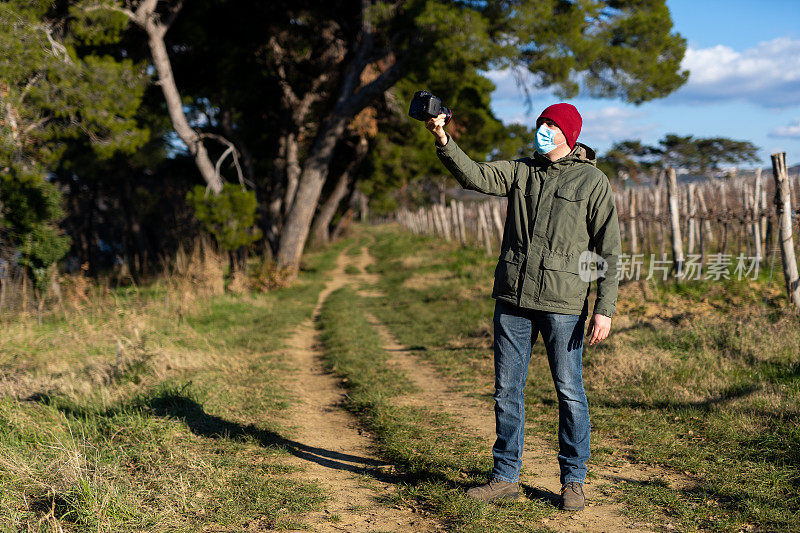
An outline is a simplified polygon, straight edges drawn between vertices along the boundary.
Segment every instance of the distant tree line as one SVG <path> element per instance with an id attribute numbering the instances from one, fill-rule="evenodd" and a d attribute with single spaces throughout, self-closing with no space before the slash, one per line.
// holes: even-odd
<path id="1" fill-rule="evenodd" d="M 738 141 L 720 137 L 706 138 L 696 138 L 692 136 L 681 136 L 674 134 L 667 134 L 654 146 L 648 146 L 637 140 L 628 140 L 615 143 L 603 156 L 598 165 L 608 175 L 613 178 L 630 179 L 635 182 L 640 182 L 642 175 L 649 176 L 668 167 L 673 167 L 698 175 L 706 175 L 711 172 L 717 171 L 724 165 L 752 164 L 758 161 L 758 148 L 749 141 Z"/>

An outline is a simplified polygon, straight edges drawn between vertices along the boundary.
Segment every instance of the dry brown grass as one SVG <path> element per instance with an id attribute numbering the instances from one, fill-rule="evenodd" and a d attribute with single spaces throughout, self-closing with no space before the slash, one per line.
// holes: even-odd
<path id="1" fill-rule="evenodd" d="M 622 284 L 611 334 L 604 344 L 592 350 L 590 362 L 592 387 L 614 397 L 614 392 L 620 385 L 637 387 L 645 381 L 662 384 L 663 400 L 691 403 L 726 394 L 736 385 L 741 373 L 753 365 L 767 362 L 786 363 L 800 346 L 800 329 L 796 315 L 788 308 L 777 311 L 777 315 L 767 317 L 752 296 L 726 293 L 722 287 L 710 286 L 708 294 L 692 299 L 670 292 L 655 292 L 650 281 Z M 730 403 L 758 401 L 768 404 L 780 403 L 778 392 L 767 387 Z M 753 289 L 764 290 L 763 286 L 753 285 Z"/>
<path id="2" fill-rule="evenodd" d="M 445 271 L 435 271 L 433 272 L 414 273 L 405 280 L 402 285 L 404 288 L 408 288 L 416 290 L 425 290 L 431 288 L 438 287 L 452 279 L 452 274 Z"/>
<path id="3" fill-rule="evenodd" d="M 261 261 L 253 267 L 249 269 L 248 274 L 249 287 L 253 290 L 262 292 L 288 286 L 294 280 L 294 272 L 289 268 L 278 268 L 273 261 Z"/>
<path id="4" fill-rule="evenodd" d="M 93 396 L 111 402 L 142 386 L 141 380 L 160 381 L 167 373 L 211 365 L 214 350 L 190 350 L 176 344 L 171 333 L 179 329 L 181 338 L 193 338 L 200 345 L 203 341 L 189 328 L 185 327 L 183 317 L 196 311 L 201 303 L 224 292 L 223 268 L 226 258 L 206 242 L 200 240 L 189 253 L 180 249 L 174 258 L 164 265 L 163 273 L 152 286 L 141 292 L 135 286 L 124 296 L 82 274 L 61 276 L 63 309 L 50 309 L 60 317 L 56 324 L 43 330 L 32 325 L 32 313 L 7 313 L 3 320 L 4 334 L 0 338 L 0 395 L 21 399 L 39 395 L 58 395 L 74 399 Z"/>
<path id="5" fill-rule="evenodd" d="M 187 311 L 197 299 L 203 299 L 223 293 L 225 288 L 224 273 L 225 256 L 211 245 L 206 239 L 200 239 L 188 253 L 181 246 L 172 260 L 163 265 L 163 278 L 170 289 L 170 293 L 177 296 L 179 309 Z"/>

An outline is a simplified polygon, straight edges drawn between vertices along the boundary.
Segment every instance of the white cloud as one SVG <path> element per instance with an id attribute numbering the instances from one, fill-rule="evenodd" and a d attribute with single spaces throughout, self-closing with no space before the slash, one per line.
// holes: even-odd
<path id="1" fill-rule="evenodd" d="M 768 107 L 781 107 L 800 104 L 800 41 L 785 37 L 762 42 L 752 48 L 739 52 L 727 46 L 721 45 L 702 49 L 688 48 L 681 66 L 691 72 L 687 84 L 667 99 L 674 102 L 683 101 L 705 102 L 714 101 L 745 101 Z"/>
<path id="2" fill-rule="evenodd" d="M 795 138 L 800 139 L 800 119 L 797 119 L 788 125 L 779 127 L 771 131 L 769 134 L 770 137 L 778 137 Z"/>
<path id="3" fill-rule="evenodd" d="M 648 117 L 649 113 L 642 110 L 625 108 L 614 106 L 610 106 L 595 110 L 591 110 L 582 112 L 583 123 L 580 138 L 590 140 L 595 143 L 606 143 L 626 139 L 634 139 L 641 138 L 656 128 L 655 124 L 642 123 L 642 120 Z"/>
<path id="4" fill-rule="evenodd" d="M 690 71 L 690 77 L 686 84 L 665 99 L 665 103 L 702 103 L 732 101 L 753 103 L 760 106 L 777 108 L 800 104 L 800 40 L 787 37 L 781 37 L 764 41 L 751 48 L 739 51 L 722 44 L 707 48 L 688 48 L 681 67 Z M 493 104 L 504 109 L 516 107 L 524 110 L 524 96 L 518 82 L 519 77 L 525 80 L 528 87 L 534 86 L 535 75 L 523 69 L 519 71 L 506 69 L 483 72 L 497 87 L 492 95 Z M 534 109 L 539 102 L 548 103 L 556 99 L 551 89 L 533 89 L 531 93 Z"/>

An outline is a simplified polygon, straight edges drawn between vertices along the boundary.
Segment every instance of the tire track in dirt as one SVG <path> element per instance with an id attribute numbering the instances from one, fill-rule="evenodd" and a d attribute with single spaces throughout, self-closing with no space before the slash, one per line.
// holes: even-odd
<path id="1" fill-rule="evenodd" d="M 476 400 L 454 390 L 447 378 L 443 376 L 428 362 L 418 357 L 404 345 L 400 344 L 388 328 L 373 315 L 368 313 L 369 320 L 382 339 L 383 348 L 392 354 L 389 362 L 408 377 L 421 391 L 398 398 L 398 402 L 408 405 L 437 405 L 460 421 L 486 443 L 487 454 L 491 450 L 495 437 L 494 415 L 492 409 Z M 542 524 L 558 531 L 598 533 L 653 531 L 650 523 L 639 523 L 623 515 L 623 506 L 612 498 L 602 495 L 595 487 L 602 484 L 613 487 L 627 481 L 644 481 L 656 475 L 669 480 L 670 484 L 685 485 L 688 481 L 656 468 L 627 463 L 616 467 L 589 466 L 598 479 L 587 479 L 583 487 L 587 493 L 587 505 L 584 510 L 576 513 L 560 512 L 544 520 Z M 557 504 L 560 491 L 559 470 L 556 456 L 557 452 L 532 435 L 526 434 L 526 440 L 520 482 L 526 486 L 528 497 L 545 499 Z M 363 247 L 355 265 L 361 272 L 358 277 L 362 284 L 373 285 L 380 276 L 366 273 L 366 267 L 374 263 L 367 247 Z M 367 288 L 359 292 L 365 296 L 385 296 L 374 288 Z"/>
<path id="2" fill-rule="evenodd" d="M 295 456 L 286 461 L 303 469 L 295 475 L 300 481 L 317 482 L 331 497 L 323 511 L 306 513 L 298 518 L 315 530 L 321 532 L 346 531 L 350 532 L 389 531 L 437 532 L 445 530 L 439 523 L 424 515 L 380 504 L 374 500 L 376 496 L 393 494 L 396 480 L 380 473 L 386 463 L 377 457 L 373 443 L 367 434 L 359 428 L 357 420 L 342 407 L 346 395 L 340 380 L 326 370 L 323 363 L 318 331 L 313 327 L 324 302 L 331 292 L 353 281 L 353 277 L 344 273 L 348 260 L 346 253 L 342 252 L 327 284 L 320 294 L 311 318 L 301 323 L 287 341 L 287 354 L 297 370 L 289 387 L 295 396 L 303 400 L 290 413 L 291 424 L 296 427 L 292 440 L 285 441 L 286 448 Z"/>

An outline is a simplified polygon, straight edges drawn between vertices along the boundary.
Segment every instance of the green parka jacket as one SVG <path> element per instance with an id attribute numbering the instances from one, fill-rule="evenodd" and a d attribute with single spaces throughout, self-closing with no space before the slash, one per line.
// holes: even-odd
<path id="1" fill-rule="evenodd" d="M 553 162 L 541 154 L 516 160 L 477 163 L 470 159 L 448 134 L 448 141 L 443 147 L 436 144 L 438 157 L 463 188 L 508 198 L 507 213 L 499 259 L 496 269 L 492 297 L 521 307 L 568 314 L 588 314 L 588 296 L 591 283 L 579 274 L 579 258 L 582 252 L 594 251 L 609 264 L 605 276 L 597 278 L 597 295 L 593 312 L 611 317 L 615 313 L 618 288 L 617 269 L 621 246 L 617 211 L 609 179 L 596 166 L 594 151 L 578 142 L 567 156 Z"/>

